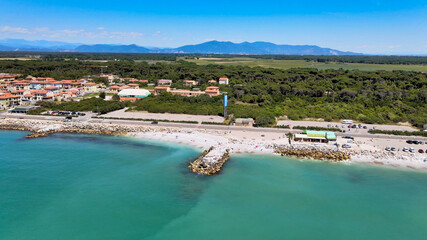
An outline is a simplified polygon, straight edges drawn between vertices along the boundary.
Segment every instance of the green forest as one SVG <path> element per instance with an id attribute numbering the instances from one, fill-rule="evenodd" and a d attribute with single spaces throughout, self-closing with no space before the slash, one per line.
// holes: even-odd
<path id="1" fill-rule="evenodd" d="M 208 85 L 207 80 L 228 77 L 231 85 L 220 85 L 221 91 L 228 93 L 230 99 L 228 112 L 236 117 L 253 117 L 259 125 L 268 125 L 273 123 L 275 118 L 285 115 L 291 119 L 296 120 L 307 118 L 322 118 L 327 121 L 342 119 L 352 119 L 367 123 L 386 123 L 409 122 L 418 127 L 427 123 L 427 73 L 403 71 L 318 70 L 301 68 L 285 70 L 257 67 L 212 65 L 198 65 L 181 60 L 170 63 L 159 62 L 152 64 L 144 61 L 140 62 L 129 60 L 103 62 L 65 61 L 44 61 L 40 60 L 26 61 L 0 61 L 0 72 L 29 74 L 34 76 L 53 77 L 59 80 L 64 79 L 76 79 L 101 72 L 117 74 L 122 77 L 131 77 L 153 81 L 162 78 L 175 80 L 172 87 L 184 88 L 183 80 L 187 79 L 200 81 L 202 90 Z M 146 110 L 152 112 L 165 112 L 222 115 L 222 97 L 211 98 L 204 96 L 187 98 L 165 94 L 161 96 L 149 97 L 138 101 L 130 106 L 136 110 Z"/>

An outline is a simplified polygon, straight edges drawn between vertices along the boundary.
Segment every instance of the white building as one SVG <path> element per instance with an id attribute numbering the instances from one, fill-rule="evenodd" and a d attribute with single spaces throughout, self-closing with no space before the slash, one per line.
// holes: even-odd
<path id="1" fill-rule="evenodd" d="M 229 79 L 225 77 L 221 77 L 223 78 L 219 78 L 219 84 L 223 84 L 228 85 L 229 83 Z"/>

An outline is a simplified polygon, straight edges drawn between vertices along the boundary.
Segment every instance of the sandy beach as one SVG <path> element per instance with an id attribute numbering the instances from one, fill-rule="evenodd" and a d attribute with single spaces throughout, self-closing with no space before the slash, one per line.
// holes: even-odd
<path id="1" fill-rule="evenodd" d="M 221 130 L 205 129 L 201 127 L 197 128 L 150 126 L 144 126 L 128 124 L 95 123 L 89 122 L 66 122 L 46 120 L 14 119 L 0 119 L 0 126 L 16 125 L 23 126 L 34 131 L 48 131 L 54 129 L 101 129 L 111 131 L 122 131 L 127 132 L 126 136 L 141 139 L 182 144 L 192 146 L 204 150 L 214 146 L 218 151 L 230 149 L 231 154 L 274 154 L 275 147 L 289 147 L 289 140 L 283 132 L 273 132 L 253 131 L 237 130 L 233 129 L 229 130 Z M 405 141 L 406 138 L 397 139 L 381 138 L 361 138 L 356 137 L 352 144 L 352 149 L 339 149 L 342 151 L 346 151 L 351 154 L 351 160 L 345 161 L 350 163 L 352 162 L 368 164 L 373 164 L 397 167 L 427 170 L 427 154 L 415 153 L 408 153 L 400 150 L 404 147 L 410 147 Z M 296 148 L 307 148 L 326 149 L 333 150 L 337 148 L 331 143 L 308 143 L 292 142 L 292 146 Z M 384 150 L 386 146 L 392 146 L 401 151 L 389 152 Z M 341 145 L 348 142 L 350 140 L 338 137 L 337 143 Z M 427 148 L 427 144 L 412 146 L 415 148 Z"/>

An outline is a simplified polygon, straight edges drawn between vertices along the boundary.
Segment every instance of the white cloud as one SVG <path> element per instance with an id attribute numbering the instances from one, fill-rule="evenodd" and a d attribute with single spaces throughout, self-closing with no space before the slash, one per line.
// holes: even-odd
<path id="1" fill-rule="evenodd" d="M 0 32 L 12 34 L 32 34 L 39 35 L 46 38 L 53 38 L 76 37 L 85 37 L 94 39 L 95 38 L 104 39 L 108 38 L 113 39 L 138 39 L 142 38 L 145 34 L 138 32 L 113 32 L 105 31 L 103 26 L 96 29 L 100 31 L 93 32 L 82 29 L 64 29 L 56 30 L 50 29 L 46 27 L 41 27 L 30 29 L 20 27 L 0 26 Z"/>
<path id="2" fill-rule="evenodd" d="M 42 28 L 34 28 L 34 31 L 40 33 L 49 32 L 50 31 L 49 28 L 45 27 L 40 27 Z"/>
<path id="3" fill-rule="evenodd" d="M 54 38 L 63 37 L 75 37 L 83 35 L 85 32 L 86 31 L 82 29 L 78 30 L 75 30 L 65 29 L 63 30 L 57 30 L 51 31 L 50 37 Z"/>
<path id="4" fill-rule="evenodd" d="M 392 45 L 387 47 L 390 49 L 393 49 L 400 48 L 400 45 Z"/>
<path id="5" fill-rule="evenodd" d="M 132 39 L 139 38 L 145 35 L 143 33 L 135 32 L 110 32 L 109 34 L 109 38 L 117 39 L 121 39 L 132 38 Z"/>
<path id="6" fill-rule="evenodd" d="M 26 28 L 14 27 L 7 26 L 3 26 L 1 27 L 0 28 L 0 32 L 18 33 L 23 34 L 30 34 L 33 33 Z"/>

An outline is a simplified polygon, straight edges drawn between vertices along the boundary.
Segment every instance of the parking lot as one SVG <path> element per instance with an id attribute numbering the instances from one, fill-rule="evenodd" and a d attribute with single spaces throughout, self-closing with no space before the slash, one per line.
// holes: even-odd
<path id="1" fill-rule="evenodd" d="M 354 123 L 357 127 L 357 128 L 348 128 L 349 124 L 343 124 L 340 122 L 334 122 L 302 121 L 284 120 L 280 120 L 276 125 L 288 125 L 292 128 L 294 126 L 303 126 L 307 127 L 309 126 L 313 127 L 334 128 L 338 128 L 350 133 L 367 133 L 369 129 L 387 130 L 408 131 L 420 131 L 416 129 L 409 126 L 401 125 L 389 125 L 367 124 L 361 124 L 362 128 L 359 128 L 358 123 Z M 367 127 L 365 129 L 362 127 Z"/>

